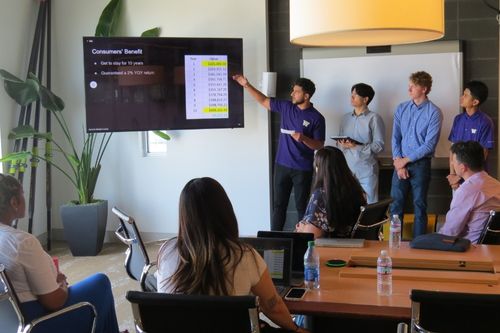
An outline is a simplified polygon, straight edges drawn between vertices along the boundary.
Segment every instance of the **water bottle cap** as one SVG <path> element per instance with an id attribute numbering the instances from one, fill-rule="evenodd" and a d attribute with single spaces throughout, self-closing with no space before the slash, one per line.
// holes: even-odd
<path id="1" fill-rule="evenodd" d="M 399 218 L 399 215 L 398 214 L 394 214 L 393 217 L 394 218 Z"/>
<path id="2" fill-rule="evenodd" d="M 380 252 L 381 256 L 387 256 L 388 254 L 387 250 L 381 250 L 381 254 Z"/>
<path id="3" fill-rule="evenodd" d="M 313 241 L 308 241 L 308 247 L 314 247 L 315 246 L 315 242 Z"/>

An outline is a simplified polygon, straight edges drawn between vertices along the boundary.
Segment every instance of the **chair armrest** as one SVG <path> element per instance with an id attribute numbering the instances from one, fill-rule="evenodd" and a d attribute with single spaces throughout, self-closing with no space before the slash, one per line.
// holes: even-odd
<path id="1" fill-rule="evenodd" d="M 115 234 L 120 241 L 129 246 L 135 241 L 135 239 L 127 238 L 124 232 L 124 228 L 120 225 L 115 232 Z"/>
<path id="2" fill-rule="evenodd" d="M 93 333 L 95 330 L 95 325 L 96 325 L 95 321 L 97 314 L 95 307 L 91 303 L 87 302 L 81 302 L 71 305 L 59 310 L 35 319 L 27 325 L 24 331 L 25 333 L 30 332 L 37 325 L 41 323 L 51 319 L 70 312 L 75 311 L 81 308 L 88 307 L 92 310 L 93 316 L 92 328 L 91 332 Z"/>
<path id="3" fill-rule="evenodd" d="M 141 290 L 144 291 L 157 291 L 157 288 L 156 283 L 153 284 L 155 284 L 153 287 L 152 283 L 147 284 L 148 276 L 151 276 L 150 271 L 152 268 L 157 266 L 157 262 L 152 262 L 142 268 L 144 269 L 143 270 L 141 274 L 140 281 Z M 153 274 L 153 278 L 150 281 L 156 282 L 156 278 Z"/>
<path id="4" fill-rule="evenodd" d="M 369 229 L 377 226 L 382 225 L 389 222 L 390 220 L 390 218 L 387 218 L 383 220 L 373 224 L 367 225 L 363 225 L 359 224 L 358 227 L 360 229 Z"/>

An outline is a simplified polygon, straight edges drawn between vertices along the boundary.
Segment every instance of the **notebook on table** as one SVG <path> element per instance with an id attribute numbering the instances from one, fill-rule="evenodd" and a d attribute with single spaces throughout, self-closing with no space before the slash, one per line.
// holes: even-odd
<path id="1" fill-rule="evenodd" d="M 344 238 L 319 238 L 315 240 L 315 245 L 319 247 L 333 247 L 354 248 L 360 248 L 364 247 L 364 243 L 365 241 L 364 239 Z"/>
<path id="2" fill-rule="evenodd" d="M 294 286 L 301 286 L 304 281 L 304 256 L 306 251 L 308 247 L 308 241 L 314 240 L 314 234 L 310 233 L 289 232 L 283 231 L 258 231 L 257 236 L 259 237 L 282 238 L 288 238 L 293 239 L 292 258 L 292 277 L 291 284 Z"/>
<path id="3" fill-rule="evenodd" d="M 291 257 L 293 240 L 288 238 L 271 238 L 249 237 L 240 237 L 240 240 L 252 246 L 262 257 L 266 263 L 267 267 L 277 291 L 282 298 L 291 287 Z"/>

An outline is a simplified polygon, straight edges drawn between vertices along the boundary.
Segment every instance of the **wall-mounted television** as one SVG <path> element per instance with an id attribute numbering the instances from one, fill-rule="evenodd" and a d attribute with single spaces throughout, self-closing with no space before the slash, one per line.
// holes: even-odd
<path id="1" fill-rule="evenodd" d="M 236 128 L 244 126 L 243 100 L 243 88 L 230 78 L 233 74 L 243 73 L 242 38 L 175 38 L 153 37 L 83 37 L 86 116 L 87 132 L 106 132 L 221 128 Z"/>

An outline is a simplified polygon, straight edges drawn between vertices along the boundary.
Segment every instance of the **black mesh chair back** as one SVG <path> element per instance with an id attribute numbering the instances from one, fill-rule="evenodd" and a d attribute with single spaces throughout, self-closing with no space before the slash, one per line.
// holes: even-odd
<path id="1" fill-rule="evenodd" d="M 378 202 L 360 207 L 360 213 L 356 222 L 351 232 L 351 238 L 361 238 L 369 240 L 380 240 L 380 230 L 382 225 L 390 221 L 390 218 L 388 213 L 389 207 L 393 200 L 392 197 Z"/>
<path id="2" fill-rule="evenodd" d="M 120 225 L 115 232 L 115 234 L 122 242 L 128 246 L 124 266 L 129 277 L 140 282 L 141 288 L 144 291 L 156 291 L 156 279 L 153 274 L 149 274 L 150 268 L 155 264 L 150 262 L 146 249 L 134 219 L 116 207 L 112 207 L 112 211 L 119 219 Z"/>
<path id="3" fill-rule="evenodd" d="M 87 302 L 80 302 L 73 305 L 69 306 L 35 319 L 30 322 L 26 320 L 21 308 L 19 299 L 5 271 L 5 266 L 0 263 L 0 333 L 27 333 L 31 332 L 36 333 L 37 328 L 42 328 L 46 323 L 72 311 L 87 311 L 92 314 L 92 321 L 88 323 L 90 333 L 95 332 L 95 320 L 97 315 L 94 306 Z M 61 327 L 60 331 L 70 331 L 72 327 Z"/>
<path id="4" fill-rule="evenodd" d="M 485 333 L 498 332 L 500 327 L 498 316 L 500 312 L 500 295 L 447 292 L 416 290 L 412 290 L 410 297 L 412 301 L 412 332 L 425 333 L 429 332 L 448 333 Z"/>
<path id="5" fill-rule="evenodd" d="M 491 210 L 488 217 L 483 230 L 478 241 L 478 244 L 500 244 L 500 211 Z"/>
<path id="6" fill-rule="evenodd" d="M 134 291 L 128 291 L 126 297 L 131 304 L 137 332 L 157 333 L 172 332 L 222 333 L 242 333 L 259 332 L 258 315 L 258 302 L 256 296 L 210 296 L 157 293 Z"/>

